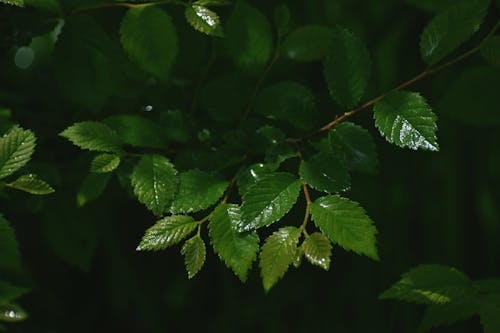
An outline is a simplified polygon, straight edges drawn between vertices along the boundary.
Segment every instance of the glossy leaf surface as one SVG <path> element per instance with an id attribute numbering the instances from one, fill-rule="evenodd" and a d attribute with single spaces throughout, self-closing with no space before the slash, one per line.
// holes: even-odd
<path id="1" fill-rule="evenodd" d="M 43 195 L 53 193 L 54 189 L 50 185 L 44 181 L 38 178 L 38 176 L 33 174 L 27 174 L 21 176 L 14 181 L 7 184 L 7 186 L 29 193 L 39 195 Z"/>
<path id="2" fill-rule="evenodd" d="M 204 242 L 200 236 L 198 234 L 192 238 L 186 241 L 181 249 L 181 253 L 184 257 L 185 266 L 188 274 L 188 278 L 192 278 L 200 271 L 203 266 L 205 262 L 206 254 L 206 247 Z"/>
<path id="3" fill-rule="evenodd" d="M 172 216 L 169 216 L 162 219 L 157 222 L 153 226 L 146 230 L 145 234 L 137 248 L 140 251 L 148 250 L 156 251 L 165 249 L 180 242 L 183 239 L 193 232 L 197 226 L 197 224 L 193 218 L 189 216 L 179 215 Z"/>
<path id="4" fill-rule="evenodd" d="M 331 255 L 332 247 L 330 242 L 321 232 L 316 232 L 306 237 L 301 247 L 303 251 L 304 255 L 311 264 L 321 267 L 325 270 L 329 270 L 331 259 Z"/>
<path id="5" fill-rule="evenodd" d="M 14 126 L 4 136 L 0 138 L 0 179 L 10 175 L 25 165 L 30 160 L 35 148 L 36 139 L 33 133 L 29 130 L 24 130 L 18 126 Z"/>
<path id="6" fill-rule="evenodd" d="M 215 12 L 203 6 L 194 4 L 186 7 L 185 12 L 185 16 L 188 23 L 195 29 L 199 31 L 208 35 L 218 36 L 222 37 L 224 35 L 219 17 Z"/>
<path id="7" fill-rule="evenodd" d="M 120 157 L 115 154 L 111 154 L 105 153 L 96 156 L 91 162 L 90 171 L 96 173 L 107 173 L 112 171 L 116 169 L 119 165 L 121 161 Z"/>
<path id="8" fill-rule="evenodd" d="M 341 160 L 336 154 L 327 152 L 328 153 L 319 153 L 301 163 L 299 171 L 301 177 L 312 187 L 320 191 L 331 193 L 335 193 L 347 190 L 350 186 L 350 176 L 344 161 Z"/>
<path id="9" fill-rule="evenodd" d="M 91 121 L 82 122 L 76 123 L 66 129 L 60 133 L 61 136 L 66 138 L 74 144 L 82 149 L 93 151 L 117 153 L 121 151 L 121 142 L 117 133 L 104 123 Z"/>

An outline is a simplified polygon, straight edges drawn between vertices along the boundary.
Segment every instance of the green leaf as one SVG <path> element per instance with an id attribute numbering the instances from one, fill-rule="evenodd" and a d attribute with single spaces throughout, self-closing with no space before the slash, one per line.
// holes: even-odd
<path id="1" fill-rule="evenodd" d="M 0 322 L 13 322 L 11 323 L 23 321 L 28 318 L 28 314 L 19 306 L 14 304 L 3 304 L 5 305 L 0 305 Z"/>
<path id="2" fill-rule="evenodd" d="M 194 169 L 179 174 L 180 182 L 179 191 L 174 200 L 170 209 L 170 212 L 175 214 L 182 213 L 191 213 L 206 209 L 215 203 L 223 194 L 228 185 L 227 181 L 222 180 L 210 173 Z"/>
<path id="3" fill-rule="evenodd" d="M 88 203 L 88 202 L 93 201 L 99 197 L 103 193 L 107 186 L 111 177 L 111 174 L 103 174 L 91 173 L 86 176 L 83 182 L 78 191 L 76 200 L 79 207 L 81 207 Z"/>
<path id="4" fill-rule="evenodd" d="M 273 173 L 263 177 L 262 179 L 249 188 L 248 192 L 243 195 L 241 210 L 242 214 L 242 220 L 238 227 L 240 231 L 246 231 L 270 225 L 279 220 L 292 208 L 297 200 L 300 190 L 301 182 L 294 176 L 288 173 Z"/>
<path id="5" fill-rule="evenodd" d="M 405 2 L 419 9 L 431 12 L 436 12 L 436 13 L 440 12 L 449 7 L 453 4 L 458 0 L 438 0 L 440 1 L 432 0 L 405 0 Z"/>
<path id="6" fill-rule="evenodd" d="M 377 232 L 372 220 L 367 216 L 363 208 L 357 203 L 348 199 L 335 195 L 328 195 L 330 196 L 321 197 L 314 201 L 310 206 L 312 217 L 315 223 L 326 236 L 333 242 L 347 250 L 351 250 L 359 254 L 365 255 L 375 260 L 379 260 L 377 252 L 375 236 Z"/>
<path id="7" fill-rule="evenodd" d="M 32 174 L 26 174 L 28 175 L 23 175 L 14 181 L 6 184 L 6 186 L 27 192 L 32 194 L 41 195 L 49 194 L 54 192 L 54 190 L 49 184 L 42 180 L 37 177 L 39 176 Z"/>
<path id="8" fill-rule="evenodd" d="M 289 30 L 290 26 L 290 10 L 288 6 L 284 4 L 279 4 L 274 8 L 273 12 L 273 16 L 274 22 L 278 36 L 282 36 L 286 34 Z"/>
<path id="9" fill-rule="evenodd" d="M 500 66 L 500 36 L 492 36 L 487 40 L 481 48 L 480 51 L 482 56 L 486 61 L 495 66 Z"/>
<path id="10" fill-rule="evenodd" d="M 14 231 L 7 220 L 0 214 L 0 271 L 3 275 L 4 272 L 21 272 L 21 258 L 19 250 L 18 245 Z"/>
<path id="11" fill-rule="evenodd" d="M 471 289 L 472 283 L 468 277 L 463 273 L 453 268 L 439 265 L 420 265 L 403 274 L 401 280 L 380 295 L 380 299 L 394 299 L 423 304 L 446 304 L 451 302 L 460 301 Z"/>
<path id="12" fill-rule="evenodd" d="M 121 150 L 121 142 L 117 133 L 104 123 L 91 121 L 82 122 L 76 123 L 66 129 L 60 133 L 61 136 L 66 138 L 80 148 L 92 151 L 106 152 L 119 153 Z"/>
<path id="13" fill-rule="evenodd" d="M 165 249 L 178 243 L 194 231 L 197 226 L 197 224 L 193 218 L 189 216 L 177 215 L 175 216 L 169 216 L 160 220 L 154 225 L 148 229 L 146 231 L 141 241 L 136 250 L 141 251 L 156 251 Z"/>
<path id="14" fill-rule="evenodd" d="M 350 176 L 347 168 L 344 162 L 334 153 L 326 152 L 324 153 L 319 153 L 301 163 L 299 171 L 300 176 L 305 180 L 307 184 L 316 189 L 322 191 L 329 193 L 335 193 L 348 190 L 350 186 Z"/>
<path id="15" fill-rule="evenodd" d="M 219 206 L 210 214 L 209 233 L 214 250 L 224 262 L 238 277 L 242 282 L 246 281 L 248 274 L 253 262 L 256 258 L 259 247 L 259 237 L 255 231 L 243 233 L 237 232 L 237 227 L 241 222 L 241 215 L 239 207 L 233 204 L 224 204 Z"/>
<path id="16" fill-rule="evenodd" d="M 267 175 L 273 173 L 277 168 L 273 165 L 259 163 L 251 165 L 242 171 L 238 173 L 237 178 L 237 184 L 240 195 L 242 198 L 248 192 L 250 188 Z"/>
<path id="17" fill-rule="evenodd" d="M 18 298 L 23 295 L 29 291 L 28 289 L 16 286 L 6 281 L 1 281 L 0 279 L 0 305 L 4 305 Z"/>
<path id="18" fill-rule="evenodd" d="M 283 277 L 286 272 L 295 259 L 297 251 L 297 245 L 301 232 L 298 228 L 289 226 L 280 229 L 267 238 L 263 246 L 260 255 L 260 261 L 259 265 L 261 269 L 261 275 L 265 291 L 268 292 L 276 283 L 279 279 Z"/>
<path id="19" fill-rule="evenodd" d="M 2 3 L 16 6 L 23 7 L 24 7 L 24 0 L 0 0 L 0 3 Z"/>
<path id="20" fill-rule="evenodd" d="M 194 4 L 202 6 L 227 6 L 232 4 L 232 0 L 199 0 L 195 2 L 194 3 Z"/>
<path id="21" fill-rule="evenodd" d="M 305 62 L 322 60 L 328 52 L 331 41 L 333 37 L 333 33 L 331 29 L 325 26 L 317 25 L 305 25 L 293 30 L 286 38 L 283 43 L 282 48 L 285 55 L 292 60 Z"/>
<path id="22" fill-rule="evenodd" d="M 382 100 L 376 103 L 374 107 L 374 117 L 376 126 L 387 141 L 403 148 L 407 147 L 414 150 L 420 149 L 434 151 L 439 151 L 436 134 L 437 127 L 436 122 L 437 118 L 423 97 L 417 93 L 400 91 L 396 91 L 389 94 Z"/>
<path id="23" fill-rule="evenodd" d="M 124 49 L 131 59 L 135 62 L 145 71 L 160 79 L 166 79 L 175 60 L 178 52 L 177 38 L 177 34 L 171 18 L 165 11 L 153 6 L 136 8 L 129 9 L 124 17 L 120 28 L 121 42 Z"/>
<path id="24" fill-rule="evenodd" d="M 368 131 L 360 126 L 354 124 L 350 122 L 343 122 L 336 126 L 329 133 L 329 142 L 335 152 L 343 152 L 345 155 L 350 169 L 356 171 L 370 174 L 375 173 L 378 164 L 378 160 L 374 140 Z"/>
<path id="25" fill-rule="evenodd" d="M 481 306 L 480 313 L 481 324 L 482 324 L 484 329 L 484 333 L 496 333 L 500 331 L 500 315 L 499 317 L 500 309 L 500 294 L 494 294 L 488 296 L 484 301 L 483 305 Z"/>
<path id="26" fill-rule="evenodd" d="M 120 157 L 115 154 L 111 154 L 106 153 L 95 156 L 91 163 L 90 171 L 94 173 L 107 173 L 112 171 L 116 169 L 119 165 L 121 161 Z"/>
<path id="27" fill-rule="evenodd" d="M 178 190 L 178 179 L 177 172 L 174 167 L 167 158 L 159 155 L 144 155 L 136 165 L 131 175 L 131 181 L 135 194 L 139 200 L 143 204 L 156 215 L 160 215 L 168 210 Z"/>
<path id="28" fill-rule="evenodd" d="M 479 309 L 479 304 L 474 298 L 468 298 L 456 303 L 452 302 L 452 303 L 433 305 L 429 305 L 426 310 L 424 317 L 419 326 L 419 332 L 425 332 L 435 327 L 447 325 L 451 325 L 459 321 L 467 319 L 475 315 Z"/>
<path id="29" fill-rule="evenodd" d="M 464 0 L 453 5 L 433 18 L 425 28 L 420 39 L 420 49 L 422 58 L 427 64 L 432 65 L 437 63 L 459 47 L 464 42 L 468 40 L 479 28 L 487 11 L 489 4 L 489 0 Z"/>
<path id="30" fill-rule="evenodd" d="M 200 5 L 194 4 L 186 7 L 185 12 L 185 17 L 188 23 L 195 29 L 199 31 L 208 35 L 217 36 L 221 37 L 224 35 L 220 21 L 219 17 L 216 13 L 205 7 Z"/>
<path id="31" fill-rule="evenodd" d="M 33 133 L 29 130 L 24 130 L 18 126 L 14 126 L 4 136 L 0 138 L 0 179 L 7 177 L 25 165 L 30 160 L 35 148 L 36 142 L 35 144 L 36 139 Z"/>
<path id="32" fill-rule="evenodd" d="M 369 52 L 364 44 L 361 40 L 346 29 L 337 28 L 333 33 L 330 43 L 330 46 L 324 61 L 324 74 L 330 94 L 335 101 L 341 106 L 347 108 L 351 108 L 358 104 L 365 91 L 371 70 L 371 64 Z"/>
<path id="33" fill-rule="evenodd" d="M 159 149 L 166 148 L 168 141 L 166 129 L 149 119 L 137 116 L 125 115 L 120 115 L 118 116 L 112 116 L 105 119 L 104 122 L 118 134 L 118 136 L 123 143 L 136 147 L 158 148 Z"/>
<path id="34" fill-rule="evenodd" d="M 199 235 L 197 235 L 192 238 L 186 241 L 181 249 L 181 253 L 184 257 L 185 266 L 188 273 L 188 278 L 192 278 L 200 271 L 203 266 L 205 262 L 206 254 L 206 250 L 205 243 Z"/>
<path id="35" fill-rule="evenodd" d="M 305 256 L 311 264 L 321 267 L 325 270 L 329 270 L 330 264 L 330 260 L 332 247 L 330 242 L 323 234 L 319 232 L 315 232 L 307 237 L 305 239 L 301 247 L 302 247 Z"/>

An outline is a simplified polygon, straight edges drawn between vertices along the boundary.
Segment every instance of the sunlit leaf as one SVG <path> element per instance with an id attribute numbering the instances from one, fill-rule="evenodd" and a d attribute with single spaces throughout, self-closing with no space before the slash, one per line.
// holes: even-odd
<path id="1" fill-rule="evenodd" d="M 13 322 L 11 323 L 23 321 L 28 318 L 28 313 L 19 306 L 14 304 L 2 304 L 4 305 L 0 305 L 0 322 Z"/>
<path id="2" fill-rule="evenodd" d="M 325 270 L 329 270 L 330 264 L 331 259 L 330 259 L 332 247 L 330 242 L 322 233 L 316 232 L 305 238 L 305 239 L 301 247 L 302 247 L 304 255 L 308 260 L 311 263 L 324 269 Z"/>
<path id="3" fill-rule="evenodd" d="M 104 123 L 91 121 L 82 122 L 76 123 L 66 129 L 60 133 L 61 136 L 66 138 L 75 145 L 83 149 L 94 151 L 118 153 L 121 151 L 121 141 L 116 132 Z"/>
<path id="4" fill-rule="evenodd" d="M 218 36 L 222 37 L 224 35 L 220 21 L 219 17 L 216 13 L 209 9 L 203 6 L 194 4 L 190 6 L 187 6 L 185 10 L 185 16 L 190 25 L 197 30 L 208 35 Z"/>
<path id="5" fill-rule="evenodd" d="M 96 173 L 107 173 L 112 171 L 116 169 L 119 165 L 121 160 L 119 156 L 115 154 L 104 153 L 96 156 L 91 162 L 90 171 Z"/>
<path id="6" fill-rule="evenodd" d="M 33 174 L 27 174 L 21 176 L 14 181 L 6 184 L 7 186 L 33 194 L 39 195 L 43 195 L 53 193 L 54 189 L 50 185 L 44 181 L 38 178 L 38 176 Z"/>
<path id="7" fill-rule="evenodd" d="M 0 139 L 0 179 L 10 175 L 25 165 L 30 160 L 35 148 L 36 139 L 33 133 L 29 130 L 24 130 L 17 126 L 15 126 Z"/>
<path id="8" fill-rule="evenodd" d="M 144 250 L 155 251 L 162 250 L 178 243 L 194 231 L 197 226 L 197 224 L 193 218 L 189 216 L 176 215 L 174 216 L 169 216 L 162 219 L 157 222 L 151 227 L 147 229 L 140 243 L 137 248 L 138 251 L 146 251 Z"/>

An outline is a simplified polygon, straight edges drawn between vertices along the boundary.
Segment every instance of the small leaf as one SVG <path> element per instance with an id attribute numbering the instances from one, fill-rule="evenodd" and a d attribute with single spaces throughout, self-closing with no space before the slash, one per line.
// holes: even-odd
<path id="1" fill-rule="evenodd" d="M 224 35 L 220 21 L 219 17 L 216 13 L 205 7 L 200 5 L 194 4 L 186 7 L 185 12 L 185 17 L 189 24 L 195 29 L 199 31 L 208 35 L 217 36 L 221 37 Z"/>
<path id="2" fill-rule="evenodd" d="M 437 118 L 425 100 L 420 94 L 411 92 L 396 91 L 389 94 L 382 100 L 376 103 L 374 107 L 374 117 L 376 126 L 387 141 L 403 148 L 407 147 L 414 150 L 421 149 L 435 151 L 439 150 L 436 134 L 437 127 L 436 122 Z"/>
<path id="3" fill-rule="evenodd" d="M 160 220 L 154 225 L 148 229 L 146 231 L 139 245 L 136 250 L 141 251 L 156 251 L 165 249 L 178 243 L 194 231 L 197 226 L 197 224 L 193 218 L 189 216 L 177 215 L 175 216 L 169 216 Z"/>
<path id="4" fill-rule="evenodd" d="M 480 51 L 482 56 L 486 61 L 495 66 L 499 66 L 500 68 L 500 36 L 492 36 L 487 40 L 481 48 Z"/>
<path id="5" fill-rule="evenodd" d="M 18 126 L 14 126 L 4 136 L 0 138 L 0 179 L 7 177 L 25 165 L 30 160 L 35 148 L 35 143 L 36 139 L 33 133 L 29 130 L 24 130 Z"/>
<path id="6" fill-rule="evenodd" d="M 305 256 L 311 264 L 321 267 L 325 270 L 329 270 L 330 264 L 330 260 L 332 247 L 330 242 L 322 233 L 316 232 L 305 238 L 305 239 L 301 247 L 302 247 Z"/>
<path id="7" fill-rule="evenodd" d="M 245 282 L 253 262 L 256 258 L 259 247 L 259 237 L 255 231 L 243 233 L 237 232 L 237 227 L 241 222 L 241 214 L 238 206 L 231 204 L 225 204 L 217 207 L 210 216 L 209 233 L 214 250 L 224 262 L 227 267 L 231 268 L 241 281 Z"/>
<path id="8" fill-rule="evenodd" d="M 242 220 L 239 226 L 239 231 L 246 231 L 251 230 L 265 226 L 268 226 L 282 218 L 293 206 L 297 200 L 300 190 L 301 183 L 296 177 L 288 173 L 273 173 L 265 176 L 248 190 L 243 197 L 243 202 L 241 208 L 242 216 Z"/>
<path id="9" fill-rule="evenodd" d="M 28 289 L 16 286 L 6 281 L 1 281 L 0 279 L 0 305 L 4 305 L 18 298 L 23 295 L 29 291 Z"/>
<path id="10" fill-rule="evenodd" d="M 299 171 L 300 175 L 306 182 L 310 186 L 318 190 L 330 193 L 335 193 L 348 190 L 350 186 L 350 176 L 347 168 L 344 162 L 337 155 L 327 152 L 317 154 L 301 163 Z"/>
<path id="11" fill-rule="evenodd" d="M 107 186 L 109 182 L 111 174 L 102 174 L 90 173 L 84 180 L 78 191 L 77 196 L 77 205 L 80 207 L 84 206 L 87 203 L 96 199 L 103 193 Z"/>
<path id="12" fill-rule="evenodd" d="M 143 204 L 156 215 L 160 215 L 168 210 L 178 190 L 178 179 L 177 172 L 174 167 L 167 158 L 159 155 L 144 155 L 136 165 L 131 175 L 131 181 L 135 194 L 139 200 Z"/>
<path id="13" fill-rule="evenodd" d="M 293 30 L 285 39 L 282 46 L 284 54 L 289 58 L 296 61 L 310 62 L 311 61 L 321 61 L 327 53 L 333 36 L 333 33 L 331 29 L 325 26 L 317 25 L 305 25 Z"/>
<path id="14" fill-rule="evenodd" d="M 37 175 L 31 174 L 26 174 L 28 175 L 23 175 L 14 181 L 6 184 L 6 186 L 27 192 L 32 194 L 41 195 L 49 194 L 54 192 L 54 190 L 49 184 L 44 181 L 39 179 Z"/>
<path id="15" fill-rule="evenodd" d="M 199 235 L 197 235 L 192 238 L 186 241 L 181 250 L 181 254 L 184 256 L 184 260 L 189 280 L 193 277 L 200 271 L 203 266 L 205 262 L 206 254 L 206 250 L 205 243 Z"/>
<path id="16" fill-rule="evenodd" d="M 115 154 L 109 154 L 105 153 L 96 156 L 91 163 L 90 171 L 94 173 L 107 173 L 112 171 L 116 169 L 119 165 L 121 160 L 119 156 Z"/>
<path id="17" fill-rule="evenodd" d="M 351 250 L 359 254 L 365 255 L 375 260 L 379 260 L 377 252 L 375 235 L 377 232 L 372 220 L 367 216 L 363 208 L 357 203 L 336 195 L 328 195 L 330 196 L 320 197 L 310 205 L 312 217 L 315 223 L 330 240 L 347 250 Z"/>
<path id="18" fill-rule="evenodd" d="M 289 226 L 280 229 L 267 238 L 263 246 L 260 255 L 260 261 L 261 275 L 265 291 L 268 292 L 280 278 L 282 278 L 296 257 L 297 249 L 297 244 L 301 233 L 298 228 Z"/>
<path id="19" fill-rule="evenodd" d="M 0 322 L 19 322 L 24 320 L 28 318 L 28 314 L 19 306 L 14 304 L 3 304 L 5 305 L 0 305 Z"/>
<path id="20" fill-rule="evenodd" d="M 119 137 L 122 143 L 137 147 L 156 148 L 160 149 L 168 147 L 168 135 L 165 128 L 147 118 L 137 116 L 125 115 L 119 115 L 117 116 L 112 116 L 107 118 L 102 121 L 115 131 Z"/>
<path id="21" fill-rule="evenodd" d="M 0 272 L 21 272 L 21 258 L 20 254 L 17 240 L 14 231 L 7 220 L 0 214 Z"/>
<path id="22" fill-rule="evenodd" d="M 121 142 L 116 132 L 103 123 L 91 121 L 82 122 L 76 123 L 66 129 L 60 133 L 61 136 L 66 138 L 78 147 L 92 151 L 119 153 L 121 150 Z"/>

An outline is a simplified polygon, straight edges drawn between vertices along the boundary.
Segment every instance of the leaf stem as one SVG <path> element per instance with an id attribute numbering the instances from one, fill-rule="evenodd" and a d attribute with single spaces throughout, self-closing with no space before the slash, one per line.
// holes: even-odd
<path id="1" fill-rule="evenodd" d="M 306 200 L 306 207 L 303 221 L 300 227 L 300 229 L 306 238 L 310 235 L 307 232 L 306 227 L 309 219 L 310 213 L 310 205 L 312 201 L 311 200 L 307 184 L 306 182 L 302 180 L 302 185 L 304 196 Z"/>

